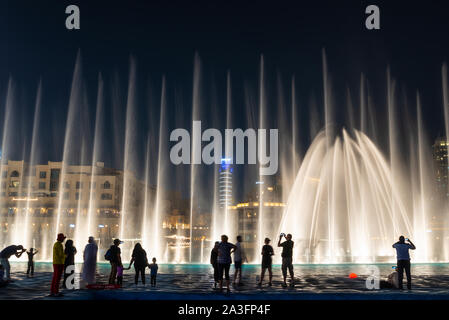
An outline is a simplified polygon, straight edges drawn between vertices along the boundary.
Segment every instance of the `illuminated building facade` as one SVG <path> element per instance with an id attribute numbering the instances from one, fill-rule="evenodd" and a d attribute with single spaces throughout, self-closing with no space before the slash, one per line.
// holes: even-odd
<path id="1" fill-rule="evenodd" d="M 54 224 L 58 215 L 58 207 L 60 211 L 61 223 L 58 227 L 58 232 L 63 232 L 69 237 L 73 237 L 78 215 L 87 216 L 89 210 L 93 210 L 98 223 L 97 233 L 93 235 L 103 243 L 110 243 L 111 239 L 118 236 L 122 201 L 124 175 L 123 171 L 104 167 L 104 163 L 98 161 L 94 166 L 82 165 L 65 165 L 61 162 L 50 162 L 31 166 L 23 161 L 8 161 L 1 164 L 0 169 L 0 222 L 3 239 L 8 239 L 7 235 L 13 228 L 11 221 L 24 221 L 28 215 L 32 220 L 30 232 L 33 238 L 42 239 L 41 234 L 48 234 Z M 128 187 L 127 194 L 129 198 L 130 212 L 138 212 L 143 202 L 144 192 L 143 183 L 135 178 L 131 174 L 127 174 Z"/>

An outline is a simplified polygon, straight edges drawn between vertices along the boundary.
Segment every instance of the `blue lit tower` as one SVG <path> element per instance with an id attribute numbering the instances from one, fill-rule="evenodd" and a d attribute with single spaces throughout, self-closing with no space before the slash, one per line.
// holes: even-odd
<path id="1" fill-rule="evenodd" d="M 218 204 L 220 209 L 226 209 L 227 207 L 232 205 L 232 175 L 233 169 L 231 165 L 231 160 L 232 159 L 228 158 L 221 159 L 221 164 L 219 169 L 218 192 L 219 193 Z"/>

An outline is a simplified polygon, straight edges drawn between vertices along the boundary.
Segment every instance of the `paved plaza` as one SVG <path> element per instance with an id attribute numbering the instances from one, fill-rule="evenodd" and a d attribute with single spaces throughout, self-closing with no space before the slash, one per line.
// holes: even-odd
<path id="1" fill-rule="evenodd" d="M 199 300 L 203 299 L 222 300 L 246 299 L 265 300 L 277 299 L 284 300 L 298 299 L 315 300 L 334 300 L 349 299 L 353 300 L 378 299 L 384 300 L 435 299 L 449 299 L 449 264 L 417 264 L 413 266 L 413 291 L 405 290 L 401 292 L 397 290 L 366 290 L 365 281 L 369 274 L 368 265 L 295 265 L 295 273 L 296 283 L 294 287 L 282 288 L 282 283 L 280 266 L 274 266 L 273 286 L 269 287 L 266 283 L 260 288 L 256 285 L 260 268 L 256 265 L 245 265 L 243 271 L 244 285 L 236 288 L 231 288 L 231 294 L 220 293 L 213 289 L 212 270 L 209 265 L 190 265 L 186 264 L 174 265 L 160 265 L 156 288 L 151 288 L 149 284 L 149 276 L 147 271 L 147 282 L 145 286 L 134 284 L 134 269 L 125 271 L 123 289 L 97 290 L 80 289 L 74 290 L 62 290 L 65 296 L 58 298 L 48 298 L 52 273 L 50 263 L 37 263 L 34 277 L 30 278 L 26 277 L 26 263 L 18 262 L 11 262 L 13 282 L 7 286 L 0 289 L 0 299 L 39 299 L 85 300 L 90 299 L 157 300 Z M 98 283 L 107 283 L 109 267 L 107 264 L 98 264 Z M 391 265 L 377 265 L 381 271 L 382 278 L 386 277 L 391 270 Z M 349 278 L 349 273 L 355 273 L 359 276 L 355 279 Z M 77 273 L 81 268 L 81 264 L 76 264 Z M 231 277 L 233 274 L 233 267 L 231 267 Z"/>

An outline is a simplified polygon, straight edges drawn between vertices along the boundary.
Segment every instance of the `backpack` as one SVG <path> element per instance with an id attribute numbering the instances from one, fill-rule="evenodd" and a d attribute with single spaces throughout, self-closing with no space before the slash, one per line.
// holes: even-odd
<path id="1" fill-rule="evenodd" d="M 110 261 L 112 257 L 112 252 L 111 248 L 109 248 L 106 253 L 104 257 L 106 259 L 104 260 Z"/>

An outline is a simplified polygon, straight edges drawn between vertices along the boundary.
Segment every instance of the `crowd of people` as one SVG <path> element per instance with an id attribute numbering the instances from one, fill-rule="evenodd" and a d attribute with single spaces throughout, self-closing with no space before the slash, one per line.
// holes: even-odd
<path id="1" fill-rule="evenodd" d="M 237 236 L 235 245 L 228 242 L 228 237 L 225 235 L 221 235 L 221 242 L 215 242 L 214 248 L 211 250 L 210 261 L 214 271 L 214 289 L 218 285 L 221 292 L 223 289 L 223 276 L 226 281 L 227 292 L 230 292 L 230 279 L 229 272 L 232 261 L 231 254 L 234 254 L 234 262 L 235 268 L 233 286 L 244 285 L 242 282 L 242 261 L 248 261 L 242 247 L 242 236 Z M 411 291 L 411 268 L 409 250 L 415 250 L 416 248 L 414 244 L 403 236 L 399 236 L 399 241 L 391 246 L 396 249 L 397 257 L 397 266 L 394 267 L 394 271 L 387 277 L 387 280 L 380 281 L 381 288 L 403 289 L 403 276 L 405 271 L 407 280 L 407 288 Z M 292 240 L 292 235 L 281 233 L 277 244 L 282 250 L 281 256 L 282 260 L 281 270 L 282 270 L 283 281 L 282 286 L 287 288 L 287 275 L 290 274 L 290 286 L 294 286 L 295 282 L 293 263 L 293 251 L 294 243 Z M 274 248 L 270 245 L 271 239 L 265 238 L 261 253 L 262 257 L 261 262 L 261 270 L 260 279 L 257 284 L 260 288 L 262 286 L 266 271 L 268 270 L 269 278 L 268 286 L 272 286 L 272 280 L 273 276 L 272 267 L 272 256 L 274 256 Z"/>
<path id="2" fill-rule="evenodd" d="M 230 277 L 229 272 L 232 261 L 231 254 L 234 256 L 234 263 L 235 269 L 233 281 L 233 286 L 241 286 L 245 284 L 242 281 L 242 266 L 243 262 L 249 262 L 242 246 L 242 238 L 239 234 L 236 239 L 236 244 L 228 243 L 228 235 L 221 235 L 221 242 L 215 242 L 215 246 L 211 251 L 210 258 L 210 262 L 214 270 L 214 289 L 218 285 L 221 292 L 223 289 L 223 276 L 226 281 L 227 292 L 230 292 Z M 285 288 L 287 285 L 287 269 L 291 278 L 290 286 L 294 286 L 293 256 L 293 248 L 294 244 L 291 234 L 286 235 L 283 233 L 279 236 L 278 247 L 282 247 L 282 263 L 283 285 Z M 272 286 L 272 258 L 274 251 L 269 238 L 265 238 L 261 253 L 262 257 L 262 269 L 258 286 L 262 286 L 263 281 L 267 268 L 269 275 L 269 286 Z M 285 241 L 281 242 L 284 236 Z"/>
<path id="3" fill-rule="evenodd" d="M 137 286 L 140 276 L 142 284 L 145 284 L 145 270 L 148 266 L 150 270 L 151 286 L 155 287 L 158 268 L 156 258 L 152 258 L 151 265 L 148 261 L 146 252 L 138 242 L 133 250 L 129 266 L 125 269 L 122 263 L 121 252 L 119 245 L 123 242 L 116 238 L 105 254 L 105 259 L 110 262 L 111 269 L 109 277 L 108 288 L 118 288 L 122 286 L 123 282 L 123 270 L 129 270 L 134 263 L 135 275 L 135 283 Z M 63 279 L 62 288 L 74 288 L 74 277 L 72 276 L 75 270 L 75 257 L 77 251 L 72 239 L 66 241 L 66 237 L 63 233 L 59 233 L 53 247 L 53 274 L 50 289 L 50 296 L 55 297 L 60 297 L 64 295 L 60 292 L 61 279 Z M 27 277 L 34 277 L 34 257 L 39 251 L 34 248 L 26 249 L 21 245 L 11 245 L 0 251 L 0 287 L 5 286 L 12 281 L 11 276 L 9 260 L 12 256 L 19 258 L 26 252 L 28 256 Z M 94 237 L 89 237 L 83 252 L 83 265 L 81 275 L 81 282 L 88 288 L 97 288 L 103 286 L 96 283 L 98 246 L 95 241 Z"/>
<path id="4" fill-rule="evenodd" d="M 210 262 L 213 268 L 214 285 L 215 289 L 223 290 L 223 277 L 226 282 L 226 289 L 229 294 L 231 281 L 230 270 L 233 254 L 235 270 L 233 280 L 233 286 L 243 286 L 242 277 L 242 265 L 248 262 L 241 236 L 237 236 L 235 244 L 229 242 L 227 235 L 221 235 L 221 241 L 216 241 L 210 255 Z M 110 264 L 111 268 L 108 283 L 109 287 L 117 288 L 123 286 L 123 270 L 130 270 L 133 264 L 135 273 L 134 282 L 137 286 L 140 280 L 144 286 L 146 282 L 145 271 L 148 266 L 150 270 L 150 277 L 151 287 L 155 287 L 158 269 L 156 257 L 152 258 L 152 264 L 148 262 L 147 254 L 139 242 L 135 244 L 128 267 L 123 267 L 120 245 L 124 242 L 116 238 L 104 257 Z M 58 297 L 63 295 L 59 291 L 61 278 L 63 278 L 63 287 L 66 288 L 70 284 L 73 289 L 74 277 L 69 277 L 74 273 L 75 257 L 77 250 L 72 240 L 65 241 L 66 235 L 59 233 L 53 247 L 53 275 L 50 290 L 50 296 Z M 411 270 L 409 250 L 416 250 L 415 246 L 410 240 L 401 235 L 399 241 L 392 245 L 397 254 L 397 264 L 392 272 L 385 281 L 380 282 L 381 288 L 392 288 L 403 289 L 403 277 L 405 272 L 407 280 L 407 288 L 411 291 Z M 25 251 L 28 257 L 27 276 L 34 277 L 34 257 L 39 251 L 34 248 L 26 249 L 21 245 L 11 245 L 0 251 L 0 287 L 7 285 L 11 281 L 11 270 L 9 259 L 13 256 L 20 258 Z M 81 278 L 86 287 L 98 286 L 96 282 L 96 274 L 98 247 L 93 237 L 89 237 L 83 252 L 83 264 Z M 283 287 L 287 287 L 287 275 L 290 274 L 290 285 L 294 287 L 295 281 L 293 263 L 293 252 L 294 244 L 291 234 L 281 233 L 277 245 L 281 249 L 282 265 Z M 262 286 L 267 269 L 268 271 L 268 285 L 272 286 L 273 273 L 272 268 L 272 259 L 274 252 L 270 238 L 265 238 L 261 251 L 261 273 L 257 286 Z"/>

